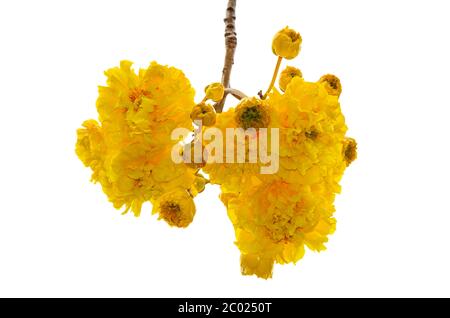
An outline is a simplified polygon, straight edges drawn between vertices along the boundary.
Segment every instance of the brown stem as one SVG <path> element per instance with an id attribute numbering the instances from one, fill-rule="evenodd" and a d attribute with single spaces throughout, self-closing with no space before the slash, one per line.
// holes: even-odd
<path id="1" fill-rule="evenodd" d="M 241 91 L 236 89 L 230 88 L 226 88 L 225 91 L 226 94 L 230 94 L 236 98 L 240 100 L 247 97 L 247 95 Z"/>
<path id="2" fill-rule="evenodd" d="M 226 51 L 224 65 L 222 73 L 222 78 L 221 82 L 225 88 L 230 88 L 230 78 L 233 62 L 234 64 L 234 57 L 235 51 L 237 44 L 237 38 L 235 30 L 235 23 L 236 15 L 235 17 L 236 0 L 228 0 L 228 3 L 226 11 L 226 16 L 224 20 L 225 24 L 225 43 Z M 222 100 L 215 105 L 216 112 L 218 113 L 222 112 L 227 95 L 227 91 L 222 99 Z"/>

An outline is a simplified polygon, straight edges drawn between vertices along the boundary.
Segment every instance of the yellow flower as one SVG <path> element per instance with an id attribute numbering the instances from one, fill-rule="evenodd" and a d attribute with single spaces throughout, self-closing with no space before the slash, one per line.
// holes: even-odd
<path id="1" fill-rule="evenodd" d="M 334 76 L 336 75 L 327 74 L 327 75 L 322 76 L 319 81 L 319 82 L 323 84 L 328 93 L 329 94 L 335 96 L 340 96 L 342 89 L 341 83 L 338 77 Z"/>
<path id="2" fill-rule="evenodd" d="M 194 91 L 184 74 L 179 69 L 160 65 L 154 62 L 146 69 L 140 69 L 137 74 L 131 69 L 132 62 L 122 61 L 119 66 L 106 71 L 107 86 L 99 88 L 99 95 L 97 103 L 100 124 L 93 120 L 85 121 L 84 128 L 77 130 L 78 138 L 76 152 L 80 159 L 93 170 L 92 180 L 100 183 L 106 195 L 117 209 L 125 207 L 125 212 L 132 210 L 136 216 L 140 215 L 142 203 L 159 198 L 163 194 L 179 188 L 189 190 L 195 179 L 195 170 L 183 164 L 175 164 L 171 159 L 171 148 L 179 141 L 170 139 L 172 130 L 179 127 L 183 127 L 189 130 L 193 129 L 189 114 L 194 105 Z"/>
<path id="3" fill-rule="evenodd" d="M 337 98 L 330 96 L 322 83 L 305 82 L 300 76 L 293 76 L 283 95 L 275 90 L 263 101 L 257 99 L 243 100 L 239 106 L 218 115 L 215 127 L 224 132 L 227 128 L 256 126 L 279 129 L 279 170 L 274 174 L 264 175 L 260 174 L 260 163 L 236 163 L 208 164 L 203 168 L 209 175 L 211 182 L 221 186 L 221 199 L 225 205 L 236 232 L 236 243 L 241 252 L 241 266 L 243 274 L 267 278 L 271 277 L 274 261 L 281 264 L 299 261 L 304 254 L 305 246 L 314 251 L 325 250 L 324 244 L 335 228 L 335 221 L 333 217 L 335 195 L 340 192 L 339 182 L 347 165 L 349 158 L 353 158 L 354 144 L 345 137 L 347 127 Z M 253 116 L 256 111 L 248 115 L 243 115 L 247 109 L 251 109 L 254 104 L 258 105 L 263 116 Z M 249 123 L 256 118 L 270 118 L 265 125 Z"/>
<path id="4" fill-rule="evenodd" d="M 173 143 L 170 138 L 170 133 L 174 128 L 181 127 L 191 129 L 192 125 L 189 117 L 191 109 L 195 106 L 194 100 L 194 91 L 188 80 L 181 71 L 175 68 L 160 65 L 153 61 L 147 69 L 142 69 L 136 74 L 131 67 L 132 63 L 128 61 L 122 61 L 119 66 L 106 71 L 107 87 L 100 86 L 97 107 L 101 124 L 106 128 L 105 135 L 114 136 L 112 142 L 118 142 L 131 137 L 143 139 L 150 145 L 157 145 Z"/>
<path id="5" fill-rule="evenodd" d="M 213 126 L 216 120 L 216 113 L 213 106 L 210 105 L 203 102 L 204 103 L 197 104 L 192 110 L 190 117 L 193 121 L 201 121 L 204 126 Z"/>
<path id="6" fill-rule="evenodd" d="M 159 198 L 154 204 L 153 213 L 159 213 L 159 219 L 163 219 L 165 221 L 171 226 L 183 228 L 187 227 L 192 221 L 194 217 L 195 213 L 195 206 L 194 202 L 192 198 L 187 191 L 183 190 L 174 190 L 174 191 L 166 193 Z"/>
<path id="7" fill-rule="evenodd" d="M 250 98 L 245 98 L 240 101 L 236 108 L 235 115 L 235 120 L 238 126 L 245 129 L 252 128 L 263 128 L 268 126 L 270 121 L 270 115 L 267 109 L 262 100 L 254 97 Z"/>
<path id="8" fill-rule="evenodd" d="M 237 108 L 230 108 L 228 111 L 218 114 L 216 123 L 214 127 L 220 130 L 223 138 L 222 143 L 224 148 L 222 160 L 222 163 L 210 162 L 206 161 L 206 165 L 202 169 L 207 173 L 212 184 L 219 184 L 223 193 L 233 192 L 232 193 L 238 192 L 242 185 L 243 181 L 260 174 L 260 164 L 251 162 L 248 155 L 250 142 L 258 142 L 258 135 L 251 136 L 251 140 L 248 138 L 238 138 L 235 134 L 233 139 L 227 138 L 227 128 L 242 128 L 239 117 Z M 236 153 L 238 148 L 244 148 L 245 152 L 244 162 L 237 162 L 237 157 Z M 234 149 L 231 160 L 227 160 L 227 148 Z M 265 118 L 266 109 L 261 109 L 257 105 L 256 110 L 261 110 L 262 114 L 259 124 L 261 124 L 261 118 Z M 240 108 L 241 114 L 247 108 L 251 108 L 251 101 L 246 107 L 245 105 Z M 210 143 L 204 140 L 205 148 Z M 247 117 L 244 116 L 244 124 Z M 242 101 L 246 104 L 248 103 L 244 100 Z"/>
<path id="9" fill-rule="evenodd" d="M 357 144 L 354 138 L 345 138 L 344 140 L 343 153 L 346 164 L 349 165 L 357 158 Z"/>
<path id="10" fill-rule="evenodd" d="M 342 144 L 347 128 L 337 99 L 329 98 L 326 89 L 319 83 L 306 82 L 298 77 L 293 77 L 284 94 L 274 93 L 269 96 L 268 102 L 275 111 L 271 115 L 271 126 L 279 128 L 280 168 L 277 175 L 289 182 L 305 184 L 315 184 L 326 178 L 337 190 L 338 186 L 336 180 L 340 179 L 346 165 L 342 157 Z"/>
<path id="11" fill-rule="evenodd" d="M 332 204 L 315 193 L 315 189 L 308 186 L 295 185 L 280 181 L 265 182 L 256 187 L 246 189 L 240 193 L 238 197 L 232 198 L 228 204 L 228 214 L 233 223 L 236 234 L 236 244 L 242 253 L 241 264 L 243 274 L 254 274 L 265 279 L 272 276 L 272 264 L 276 262 L 281 264 L 290 263 L 295 263 L 303 257 L 306 246 L 315 251 L 320 251 L 325 249 L 324 243 L 328 241 L 327 236 L 335 231 L 335 221 L 331 216 L 334 209 Z"/>
<path id="12" fill-rule="evenodd" d="M 268 99 L 263 101 L 255 98 L 242 100 L 236 109 L 231 108 L 226 112 L 218 115 L 215 127 L 220 129 L 225 137 L 226 128 L 245 127 L 243 128 L 256 127 L 278 128 L 279 134 L 279 171 L 274 175 L 260 175 L 261 162 L 226 163 L 225 155 L 222 164 L 213 163 L 205 165 L 204 169 L 209 175 L 212 183 L 221 185 L 222 191 L 226 192 L 237 193 L 255 180 L 266 180 L 272 178 L 282 178 L 288 182 L 311 185 L 326 182 L 330 191 L 339 192 L 339 187 L 338 183 L 347 165 L 342 156 L 342 145 L 347 129 L 339 103 L 336 98 L 330 98 L 325 88 L 319 83 L 306 82 L 301 77 L 293 77 L 285 92 L 281 94 L 275 90 L 270 94 Z M 247 152 L 249 141 L 245 140 L 245 146 Z M 259 145 L 259 134 L 254 136 Z M 224 146 L 230 140 L 223 140 Z M 237 139 L 233 148 L 237 149 Z"/>
<path id="13" fill-rule="evenodd" d="M 280 90 L 284 92 L 286 89 L 288 85 L 294 77 L 298 77 L 302 78 L 302 73 L 298 68 L 290 66 L 288 66 L 281 72 L 280 76 L 279 83 Z"/>
<path id="14" fill-rule="evenodd" d="M 97 121 L 93 120 L 86 120 L 82 125 L 84 128 L 77 129 L 77 134 L 76 153 L 85 166 L 90 167 L 94 169 L 100 165 L 103 159 L 106 150 L 104 142 L 103 133 Z"/>
<path id="15" fill-rule="evenodd" d="M 213 83 L 205 87 L 206 98 L 209 99 L 214 100 L 212 101 L 218 102 L 223 98 L 224 94 L 224 86 L 220 83 Z"/>
<path id="16" fill-rule="evenodd" d="M 300 47 L 302 39 L 299 33 L 292 29 L 285 27 L 285 28 L 276 33 L 273 39 L 272 44 L 272 50 L 275 55 L 282 57 L 286 59 L 293 59 L 298 55 L 300 51 Z"/>

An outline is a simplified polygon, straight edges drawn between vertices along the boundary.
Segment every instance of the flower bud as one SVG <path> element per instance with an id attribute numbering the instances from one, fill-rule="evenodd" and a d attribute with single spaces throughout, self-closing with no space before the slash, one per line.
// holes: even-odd
<path id="1" fill-rule="evenodd" d="M 200 103 L 195 106 L 192 110 L 190 116 L 193 122 L 197 120 L 202 121 L 203 126 L 212 126 L 215 124 L 216 120 L 216 113 L 214 109 L 211 105 L 204 103 Z"/>
<path id="2" fill-rule="evenodd" d="M 280 76 L 279 83 L 280 90 L 284 92 L 286 89 L 288 85 L 294 77 L 298 77 L 302 78 L 302 73 L 298 68 L 290 66 L 288 66 L 281 72 Z"/>
<path id="3" fill-rule="evenodd" d="M 209 99 L 213 100 L 214 102 L 218 102 L 223 99 L 224 93 L 224 86 L 220 83 L 213 83 L 205 87 L 205 90 L 206 98 Z"/>
<path id="4" fill-rule="evenodd" d="M 319 82 L 324 84 L 324 86 L 327 91 L 329 95 L 338 96 L 340 96 L 342 89 L 341 83 L 339 79 L 339 78 L 334 75 L 330 74 L 329 74 L 322 76 L 319 81 Z"/>
<path id="5" fill-rule="evenodd" d="M 275 55 L 282 57 L 286 59 L 293 59 L 298 55 L 300 51 L 300 47 L 302 39 L 299 33 L 292 29 L 285 27 L 285 28 L 276 33 L 273 39 L 272 44 L 272 50 Z"/>
<path id="6" fill-rule="evenodd" d="M 347 137 L 344 139 L 343 152 L 343 156 L 345 161 L 348 167 L 357 157 L 357 145 L 356 140 L 352 138 Z"/>
<path id="7" fill-rule="evenodd" d="M 204 175 L 198 174 L 195 177 L 194 181 L 189 191 L 194 197 L 205 190 L 206 184 L 210 181 L 203 176 Z"/>
<path id="8" fill-rule="evenodd" d="M 187 227 L 193 220 L 196 210 L 194 202 L 192 198 L 186 190 L 180 190 L 176 190 L 163 194 L 157 201 L 154 208 L 154 213 L 159 212 L 159 219 L 162 219 L 167 222 L 170 226 L 174 226 L 178 227 L 183 228 Z"/>

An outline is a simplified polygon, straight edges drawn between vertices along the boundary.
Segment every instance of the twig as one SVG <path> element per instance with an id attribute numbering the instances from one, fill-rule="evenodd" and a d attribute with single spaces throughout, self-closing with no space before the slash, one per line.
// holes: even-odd
<path id="1" fill-rule="evenodd" d="M 246 97 L 247 97 L 247 95 L 241 91 L 236 89 L 230 88 L 226 88 L 224 94 L 230 94 L 236 98 L 240 100 Z"/>
<path id="2" fill-rule="evenodd" d="M 237 44 L 237 38 L 235 30 L 235 23 L 236 15 L 235 17 L 236 0 L 228 0 L 228 3 L 226 11 L 226 16 L 224 20 L 225 24 L 225 43 L 226 51 L 224 65 L 222 73 L 222 78 L 221 82 L 225 88 L 230 88 L 230 78 L 233 62 L 234 64 L 234 57 L 235 51 Z M 217 113 L 222 112 L 227 95 L 226 91 L 221 101 L 214 105 Z"/>

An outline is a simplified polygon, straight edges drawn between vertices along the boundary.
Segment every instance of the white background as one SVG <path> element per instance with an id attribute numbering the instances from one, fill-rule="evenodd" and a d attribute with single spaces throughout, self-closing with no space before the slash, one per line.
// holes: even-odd
<path id="1" fill-rule="evenodd" d="M 96 117 L 97 86 L 105 83 L 104 70 L 117 65 L 121 59 L 130 59 L 142 68 L 153 60 L 181 68 L 199 93 L 207 83 L 220 80 L 223 57 L 223 21 L 226 0 L 182 1 L 110 1 L 0 1 L 0 8 L 0 170 L 1 207 L 0 212 L 0 296 L 215 296 L 219 297 L 334 296 L 450 296 L 450 232 L 449 179 L 450 63 L 448 1 L 238 1 L 237 10 L 238 45 L 232 79 L 233 86 L 251 95 L 267 87 L 276 60 L 270 49 L 272 35 L 286 24 L 298 30 L 304 39 L 300 56 L 289 64 L 299 66 L 307 80 L 314 81 L 324 74 L 332 72 L 341 78 L 344 89 L 341 100 L 351 136 L 359 141 L 359 159 L 347 170 L 342 183 L 343 191 L 336 201 L 338 226 L 324 253 L 308 253 L 297 265 L 275 266 L 273 279 L 267 281 L 240 275 L 238 249 L 233 245 L 234 231 L 218 198 L 218 187 L 212 187 L 195 199 L 199 210 L 193 223 L 186 231 L 170 228 L 150 214 L 150 206 L 145 206 L 142 217 L 123 216 L 109 204 L 99 185 L 89 183 L 90 171 L 83 166 L 74 153 L 75 132 L 83 120 Z"/>

